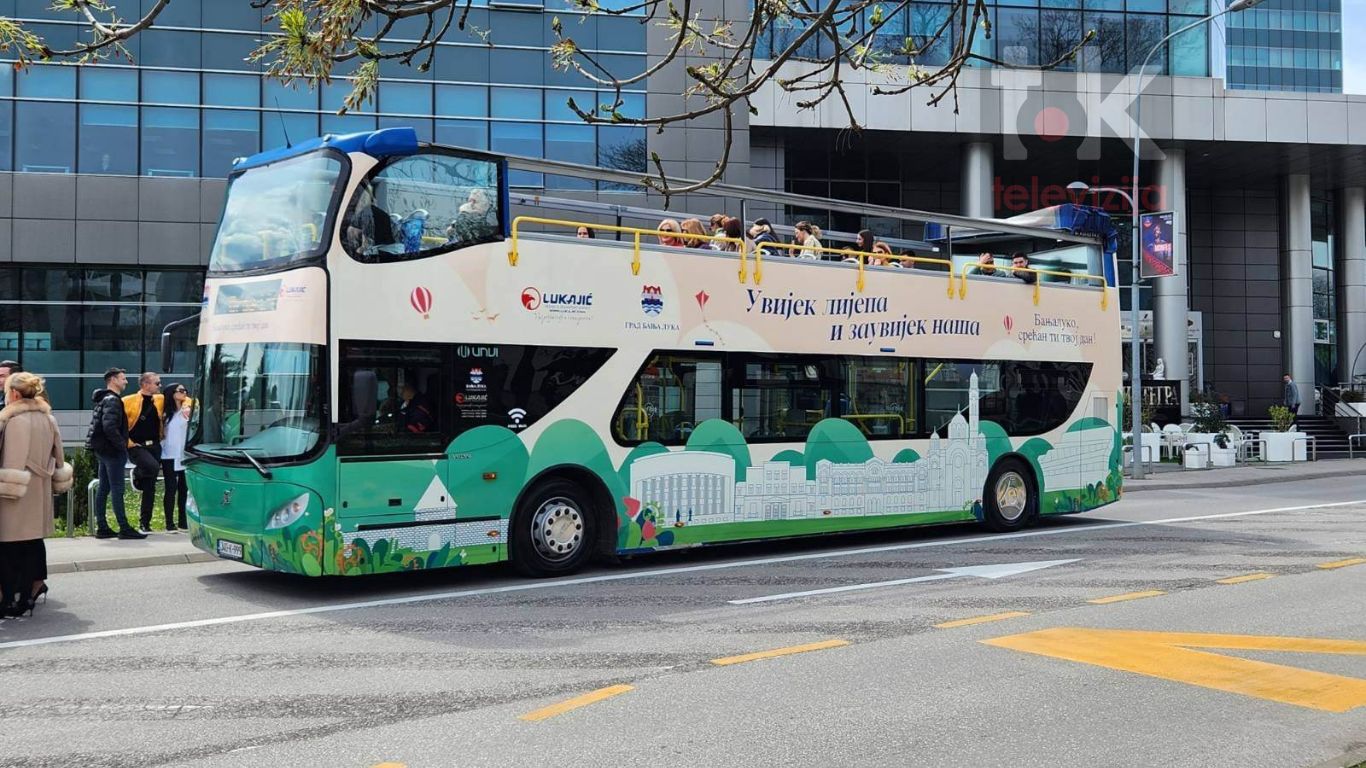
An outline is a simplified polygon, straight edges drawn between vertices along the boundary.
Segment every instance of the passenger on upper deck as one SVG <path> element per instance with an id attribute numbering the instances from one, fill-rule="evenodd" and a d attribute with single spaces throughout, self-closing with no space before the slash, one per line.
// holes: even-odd
<path id="1" fill-rule="evenodd" d="M 887 258 L 895 255 L 891 247 L 885 242 L 878 241 L 874 243 L 872 251 L 875 256 L 868 262 L 872 265 L 879 266 L 902 267 L 901 260 L 894 258 Z"/>
<path id="2" fill-rule="evenodd" d="M 719 235 L 736 240 L 744 241 L 743 223 L 738 219 L 733 217 L 727 217 L 724 222 L 723 230 Z M 741 246 L 735 242 L 723 242 L 717 241 L 721 246 L 720 250 L 734 252 L 741 250 Z"/>
<path id="3" fill-rule="evenodd" d="M 994 256 L 990 253 L 981 253 L 978 260 L 978 272 L 989 276 L 1010 277 L 1018 279 L 1027 284 L 1034 284 L 1037 280 L 1037 274 L 1029 270 L 1029 263 L 1028 256 L 1022 252 L 1014 252 L 1012 256 L 1012 269 L 1008 275 L 998 273 L 994 261 Z"/>
<path id="4" fill-rule="evenodd" d="M 722 237 L 726 236 L 725 229 L 725 222 L 728 217 L 724 214 L 718 213 L 712 215 L 709 220 L 710 230 L 716 237 Z M 715 250 L 727 250 L 726 246 L 727 244 L 717 240 L 712 240 L 709 245 Z"/>
<path id="5" fill-rule="evenodd" d="M 456 219 L 446 228 L 446 235 L 451 242 L 476 242 L 485 240 L 494 235 L 498 230 L 497 212 L 487 189 L 477 187 L 470 190 L 467 201 L 460 206 Z"/>
<path id="6" fill-rule="evenodd" d="M 770 251 L 763 246 L 767 243 L 777 242 L 777 238 L 774 234 L 773 229 L 769 221 L 764 218 L 758 218 L 750 228 L 748 233 L 751 240 L 753 241 L 756 253 L 766 256 L 770 255 Z"/>
<path id="7" fill-rule="evenodd" d="M 681 230 L 683 234 L 683 241 L 686 246 L 690 248 L 704 248 L 709 247 L 709 241 L 698 236 L 705 236 L 707 234 L 700 220 L 696 218 L 688 218 L 681 222 Z"/>
<path id="8" fill-rule="evenodd" d="M 684 240 L 679 236 L 681 233 L 681 228 L 679 222 L 673 219 L 663 219 L 658 226 L 658 231 L 661 232 L 659 239 L 660 244 L 666 247 L 684 247 Z"/>
<path id="9" fill-rule="evenodd" d="M 595 239 L 595 231 L 590 227 L 585 225 L 581 225 L 577 227 L 576 236 L 579 239 Z"/>
<path id="10" fill-rule="evenodd" d="M 800 221 L 794 227 L 794 243 L 804 246 L 797 254 L 799 258 L 817 260 L 821 258 L 820 250 L 823 246 L 819 238 L 821 230 L 816 226 L 806 221 Z"/>

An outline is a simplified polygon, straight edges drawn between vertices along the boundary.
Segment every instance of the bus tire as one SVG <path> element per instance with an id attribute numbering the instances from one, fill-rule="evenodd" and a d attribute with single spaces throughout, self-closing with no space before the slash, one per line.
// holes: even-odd
<path id="1" fill-rule="evenodd" d="M 1038 503 L 1037 485 L 1027 462 L 1015 457 L 1006 457 L 996 463 L 989 474 L 984 489 L 984 525 L 990 530 L 997 532 L 1015 531 L 1024 528 L 1036 514 Z"/>
<path id="2" fill-rule="evenodd" d="M 528 576 L 543 577 L 569 574 L 582 568 L 594 554 L 597 544 L 597 522 L 592 495 L 576 483 L 564 478 L 552 477 L 535 484 L 522 496 L 512 520 L 511 545 L 511 562 L 520 572 Z"/>

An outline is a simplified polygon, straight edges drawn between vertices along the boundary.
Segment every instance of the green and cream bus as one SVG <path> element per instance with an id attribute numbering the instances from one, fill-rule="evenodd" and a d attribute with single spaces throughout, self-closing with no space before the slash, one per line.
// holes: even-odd
<path id="1" fill-rule="evenodd" d="M 198 320 L 198 402 L 188 446 L 189 518 L 194 543 L 211 553 L 267 569 L 309 575 L 353 575 L 503 561 L 536 575 L 571 573 L 593 558 L 728 542 L 958 522 L 1014 531 L 1044 516 L 1086 511 L 1116 500 L 1121 492 L 1119 327 L 1110 254 L 1096 235 L 727 187 L 716 193 L 807 209 L 841 210 L 924 225 L 921 247 L 880 267 L 868 255 L 830 246 L 817 252 L 700 235 L 674 248 L 661 244 L 654 226 L 602 225 L 603 216 L 564 213 L 509 194 L 508 173 L 547 172 L 628 184 L 635 175 L 423 145 L 409 128 L 321 138 L 239 160 L 233 169 Z M 1031 251 L 1033 270 L 983 269 L 975 254 L 1003 249 Z"/>

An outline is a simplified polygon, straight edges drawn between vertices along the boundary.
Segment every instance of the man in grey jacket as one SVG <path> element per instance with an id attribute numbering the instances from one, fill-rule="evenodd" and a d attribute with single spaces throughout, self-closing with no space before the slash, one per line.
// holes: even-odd
<path id="1" fill-rule="evenodd" d="M 1290 411 L 1293 416 L 1297 416 L 1299 408 L 1301 404 L 1299 390 L 1291 375 L 1288 373 L 1283 376 L 1284 383 L 1283 404 Z"/>

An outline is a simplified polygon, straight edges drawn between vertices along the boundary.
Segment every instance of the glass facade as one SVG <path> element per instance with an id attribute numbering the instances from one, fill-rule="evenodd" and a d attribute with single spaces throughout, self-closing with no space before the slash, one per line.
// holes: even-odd
<path id="1" fill-rule="evenodd" d="M 62 410 L 88 409 L 90 393 L 101 385 L 103 370 L 119 366 L 133 373 L 160 367 L 160 333 L 167 323 L 198 313 L 203 292 L 204 272 L 198 269 L 147 270 L 129 267 L 61 266 L 0 266 L 0 358 L 17 360 L 25 369 L 44 375 L 53 407 Z M 193 350 L 184 344 L 176 349 L 175 371 L 194 370 Z"/>
<path id="2" fill-rule="evenodd" d="M 1275 3 L 1267 3 L 1228 17 L 1227 81 L 1230 88 L 1264 90 L 1322 92 L 1343 92 L 1342 0 L 1281 0 Z"/>
<path id="3" fill-rule="evenodd" d="M 273 26 L 262 27 L 262 13 L 245 2 L 178 0 L 159 16 L 155 26 L 129 43 L 136 66 L 121 60 L 86 66 L 36 65 L 23 73 L 0 72 L 0 170 L 157 176 L 224 177 L 234 158 L 324 133 L 343 133 L 403 125 L 415 126 L 421 139 L 449 145 L 589 163 L 598 162 L 645 172 L 645 128 L 585 125 L 567 106 L 569 98 L 587 112 L 612 99 L 576 74 L 551 67 L 552 17 L 560 15 L 568 36 L 615 72 L 632 75 L 645 68 L 645 28 L 635 16 L 584 15 L 562 8 L 492 9 L 480 0 L 470 12 L 467 29 L 489 31 L 491 47 L 473 31 L 450 30 L 427 73 L 396 64 L 382 66 L 377 98 L 356 114 L 335 115 L 351 87 L 343 67 L 336 81 L 317 90 L 286 86 L 260 77 L 261 67 L 244 59 Z M 0 0 L 0 16 L 14 16 L 58 46 L 84 32 L 71 12 L 51 11 L 41 2 Z M 577 180 L 520 173 L 516 185 L 558 189 L 583 187 Z M 621 115 L 644 116 L 646 94 L 641 90 L 625 94 Z M 414 39 L 422 30 L 399 25 L 390 37 L 394 40 Z"/>
<path id="4" fill-rule="evenodd" d="M 1015 65 L 1037 65 L 1054 63 L 1082 40 L 1088 30 L 1096 30 L 1096 37 L 1081 50 L 1075 59 L 1058 63 L 1056 70 L 1113 73 L 1126 73 L 1137 70 L 1152 47 L 1168 33 L 1201 18 L 1207 11 L 1210 0 L 986 0 L 994 31 L 990 40 L 979 32 L 974 39 L 974 52 Z M 952 5 L 918 1 L 892 15 L 871 42 L 887 63 L 910 64 L 909 57 L 897 54 L 908 38 L 917 47 L 925 46 L 948 17 Z M 1153 55 L 1148 72 L 1199 77 L 1209 76 L 1209 38 L 1206 26 L 1186 32 Z M 758 42 L 760 58 L 785 49 L 800 31 L 796 26 L 774 28 Z M 952 27 L 916 63 L 927 66 L 946 65 L 953 50 Z M 817 59 L 831 52 L 827 38 L 809 41 L 798 57 Z M 870 25 L 866 17 L 849 34 L 859 34 Z"/>
<path id="5" fill-rule="evenodd" d="M 1334 265 L 1333 259 L 1335 227 L 1334 207 L 1332 198 L 1315 198 L 1311 201 L 1313 314 L 1314 320 L 1315 383 L 1328 386 L 1337 382 L 1337 299 L 1335 294 Z"/>

